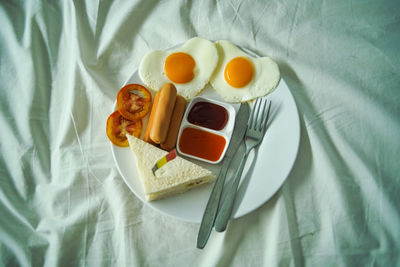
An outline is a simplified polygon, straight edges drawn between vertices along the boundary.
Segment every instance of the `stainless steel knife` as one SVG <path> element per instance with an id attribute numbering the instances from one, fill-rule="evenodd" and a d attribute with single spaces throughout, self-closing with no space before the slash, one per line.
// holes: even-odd
<path id="1" fill-rule="evenodd" d="M 232 159 L 236 152 L 240 144 L 243 140 L 244 135 L 246 131 L 249 114 L 249 107 L 248 103 L 242 103 L 236 116 L 234 129 L 232 135 L 231 140 L 226 153 L 218 176 L 216 180 L 209 199 L 202 219 L 198 235 L 197 242 L 197 248 L 203 249 L 206 244 L 208 240 L 210 234 L 214 225 L 215 220 L 221 196 L 222 190 L 224 185 L 226 174 Z"/>

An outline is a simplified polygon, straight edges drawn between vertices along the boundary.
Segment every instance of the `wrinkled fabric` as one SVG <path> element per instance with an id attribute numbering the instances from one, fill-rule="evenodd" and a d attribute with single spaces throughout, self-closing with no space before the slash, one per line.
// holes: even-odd
<path id="1" fill-rule="evenodd" d="M 0 8 L 0 184 L 0 265 L 8 266 L 399 266 L 400 216 L 399 212 L 400 194 L 400 52 L 400 24 L 399 5 L 397 1 L 289 1 L 142 1 L 0 1 Z M 231 221 L 225 233 L 213 232 L 204 251 L 195 248 L 199 224 L 184 222 L 160 213 L 143 204 L 124 184 L 113 160 L 105 130 L 105 122 L 113 107 L 117 91 L 137 68 L 143 55 L 153 49 L 165 49 L 195 36 L 216 40 L 225 39 L 262 55 L 270 56 L 278 63 L 281 73 L 296 101 L 301 121 L 301 138 L 298 158 L 285 184 L 268 202 L 248 215 Z"/>

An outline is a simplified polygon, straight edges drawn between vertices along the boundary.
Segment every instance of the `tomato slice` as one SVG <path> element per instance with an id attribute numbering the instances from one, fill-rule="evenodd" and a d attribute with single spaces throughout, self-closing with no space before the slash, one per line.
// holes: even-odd
<path id="1" fill-rule="evenodd" d="M 108 137 L 113 144 L 122 147 L 126 147 L 130 145 L 126 137 L 127 132 L 128 133 L 138 138 L 140 137 L 142 130 L 142 121 L 141 119 L 133 121 L 129 120 L 125 118 L 120 114 L 118 110 L 110 115 L 107 120 L 106 131 Z"/>
<path id="2" fill-rule="evenodd" d="M 120 89 L 117 95 L 117 108 L 121 115 L 126 118 L 133 121 L 140 119 L 146 116 L 150 110 L 152 101 L 152 96 L 150 92 L 146 88 L 141 85 L 137 84 L 129 84 Z"/>

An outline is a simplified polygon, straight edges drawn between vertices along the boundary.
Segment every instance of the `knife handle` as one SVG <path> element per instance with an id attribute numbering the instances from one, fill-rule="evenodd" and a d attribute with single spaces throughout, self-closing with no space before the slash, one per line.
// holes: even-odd
<path id="1" fill-rule="evenodd" d="M 227 194 L 222 203 L 222 205 L 215 221 L 215 229 L 217 232 L 221 232 L 225 231 L 226 227 L 231 216 L 234 202 L 239 182 L 249 153 L 247 152 L 246 152 L 240 163 L 239 167 L 234 177 L 234 181 L 230 189 L 227 193 Z"/>
<path id="2" fill-rule="evenodd" d="M 224 185 L 226 174 L 230 163 L 230 159 L 226 158 L 224 161 L 219 174 L 217 178 L 212 191 L 205 210 L 201 223 L 198 235 L 197 242 L 197 248 L 203 249 L 206 244 L 213 227 L 221 196 L 222 189 Z"/>

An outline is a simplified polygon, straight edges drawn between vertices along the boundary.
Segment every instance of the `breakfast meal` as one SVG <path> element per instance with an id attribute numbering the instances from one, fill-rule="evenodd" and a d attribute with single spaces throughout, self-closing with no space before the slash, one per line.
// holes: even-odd
<path id="1" fill-rule="evenodd" d="M 218 58 L 217 50 L 214 44 L 208 40 L 196 37 L 189 40 L 181 46 L 170 50 L 164 51 L 156 50 L 150 52 L 144 56 L 140 64 L 139 73 L 141 79 L 145 85 L 155 91 L 158 91 L 165 83 L 173 83 L 177 90 L 178 94 L 189 100 L 198 95 L 208 82 L 217 64 Z"/>
<path id="2" fill-rule="evenodd" d="M 169 153 L 140 139 L 130 135 L 126 135 L 129 142 L 130 148 L 134 155 L 136 160 L 137 169 L 142 182 L 147 201 L 152 201 L 185 192 L 191 189 L 210 182 L 214 181 L 215 177 L 210 171 L 178 156 L 174 159 L 168 162 L 161 168 L 160 168 L 153 173 L 152 169 L 155 163 L 161 158 L 165 157 Z"/>
<path id="3" fill-rule="evenodd" d="M 145 85 L 137 84 L 128 84 L 121 88 L 117 94 L 116 109 L 107 119 L 106 132 L 109 139 L 116 146 L 125 147 L 129 146 L 134 155 L 138 173 L 148 201 L 165 198 L 213 181 L 215 177 L 210 171 L 180 156 L 185 156 L 213 164 L 219 163 L 223 158 L 232 134 L 235 117 L 235 109 L 229 103 L 246 102 L 266 95 L 274 90 L 279 83 L 280 75 L 278 65 L 268 57 L 255 58 L 226 40 L 213 42 L 196 36 L 178 47 L 166 51 L 157 50 L 151 51 L 142 58 L 138 71 L 141 81 Z M 209 83 L 211 88 L 226 102 L 220 102 L 203 98 L 194 100 Z M 187 100 L 190 103 L 186 113 Z"/>
<path id="4" fill-rule="evenodd" d="M 278 66 L 273 60 L 268 57 L 264 57 L 254 58 L 230 42 L 224 40 L 215 42 L 217 48 L 219 59 L 218 64 L 213 75 L 210 80 L 211 84 L 216 91 L 225 101 L 235 103 L 248 101 L 265 95 L 271 92 L 279 84 L 280 74 Z"/>

